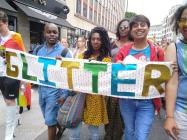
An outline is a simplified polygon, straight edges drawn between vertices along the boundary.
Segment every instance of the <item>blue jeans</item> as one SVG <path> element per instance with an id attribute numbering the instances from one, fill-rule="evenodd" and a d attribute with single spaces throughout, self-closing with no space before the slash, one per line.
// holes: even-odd
<path id="1" fill-rule="evenodd" d="M 60 97 L 58 93 L 53 93 L 47 94 L 49 93 L 41 92 L 43 93 L 39 93 L 39 102 L 41 110 L 45 120 L 45 124 L 48 126 L 52 126 L 57 124 L 57 115 L 59 108 L 59 104 L 57 102 L 59 98 Z"/>
<path id="2" fill-rule="evenodd" d="M 122 115 L 124 123 L 125 123 L 125 128 L 124 132 L 125 136 L 124 140 L 148 140 L 148 136 L 150 132 L 151 128 L 154 118 L 154 105 L 151 99 L 149 100 L 145 100 L 127 99 L 120 99 L 119 102 L 121 115 Z"/>
<path id="3" fill-rule="evenodd" d="M 81 123 L 75 128 L 70 128 L 69 131 L 69 140 L 81 140 L 80 136 L 80 132 L 82 127 L 82 123 Z M 89 139 L 92 140 L 99 140 L 100 135 L 99 132 L 99 127 L 91 125 L 88 125 L 89 135 Z"/>

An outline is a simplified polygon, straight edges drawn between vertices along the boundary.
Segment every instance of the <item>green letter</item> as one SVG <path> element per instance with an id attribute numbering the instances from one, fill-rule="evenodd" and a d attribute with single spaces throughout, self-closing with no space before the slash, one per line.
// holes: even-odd
<path id="1" fill-rule="evenodd" d="M 28 80 L 37 81 L 37 77 L 28 75 L 27 73 L 28 69 L 28 65 L 24 54 L 21 54 L 21 57 L 23 65 L 22 72 L 22 76 L 23 78 Z"/>
<path id="2" fill-rule="evenodd" d="M 92 73 L 92 89 L 93 93 L 98 93 L 98 73 L 101 71 L 107 71 L 107 64 L 103 64 L 91 63 L 84 63 L 84 69 L 87 71 L 91 71 Z"/>

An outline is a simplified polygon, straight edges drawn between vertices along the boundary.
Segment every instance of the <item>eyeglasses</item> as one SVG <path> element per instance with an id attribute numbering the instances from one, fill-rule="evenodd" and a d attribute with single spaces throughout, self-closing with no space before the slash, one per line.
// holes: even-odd
<path id="1" fill-rule="evenodd" d="M 183 26 L 187 25 L 187 17 L 185 18 L 180 18 L 178 22 L 179 26 Z"/>
<path id="2" fill-rule="evenodd" d="M 127 26 L 120 26 L 119 29 L 122 30 L 126 30 L 130 28 Z"/>

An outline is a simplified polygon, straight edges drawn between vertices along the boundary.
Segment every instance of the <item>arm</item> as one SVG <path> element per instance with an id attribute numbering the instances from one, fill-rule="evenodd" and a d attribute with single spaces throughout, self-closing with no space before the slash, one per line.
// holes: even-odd
<path id="1" fill-rule="evenodd" d="M 120 49 L 118 53 L 116 55 L 115 59 L 115 63 L 119 63 L 123 64 L 124 57 L 121 51 L 123 50 Z"/>
<path id="2" fill-rule="evenodd" d="M 178 128 L 174 119 L 174 115 L 176 100 L 177 95 L 178 79 L 178 73 L 177 71 L 173 71 L 171 79 L 166 83 L 166 116 L 167 114 L 166 119 L 164 127 L 167 133 L 174 139 L 176 139 L 177 135 L 176 133 L 178 130 Z M 168 47 L 167 47 L 165 55 L 165 61 L 175 62 L 175 63 L 177 62 L 176 53 L 176 49 L 175 44 L 172 44 Z"/>
<path id="3" fill-rule="evenodd" d="M 64 89 L 60 89 L 60 97 L 58 101 L 59 104 L 63 104 L 66 99 L 69 95 L 69 91 Z"/>

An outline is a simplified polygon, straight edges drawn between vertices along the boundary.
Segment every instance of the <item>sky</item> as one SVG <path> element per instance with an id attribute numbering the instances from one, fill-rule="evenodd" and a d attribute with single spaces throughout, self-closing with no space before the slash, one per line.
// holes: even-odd
<path id="1" fill-rule="evenodd" d="M 149 18 L 151 25 L 154 25 L 161 24 L 162 20 L 163 22 L 164 17 L 168 15 L 169 11 L 173 5 L 182 4 L 182 2 L 187 1 L 187 0 L 128 0 L 128 11 L 131 12 L 135 12 L 137 14 L 142 14 Z"/>

